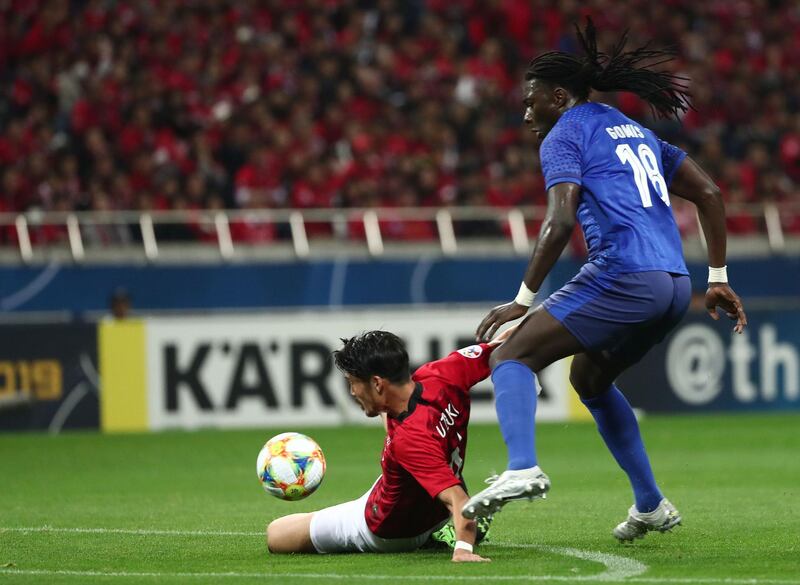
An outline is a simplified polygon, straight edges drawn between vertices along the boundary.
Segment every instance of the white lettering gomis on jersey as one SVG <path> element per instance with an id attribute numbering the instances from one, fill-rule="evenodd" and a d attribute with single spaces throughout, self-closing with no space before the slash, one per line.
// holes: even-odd
<path id="1" fill-rule="evenodd" d="M 616 140 L 626 138 L 645 138 L 645 137 L 642 131 L 638 126 L 631 124 L 627 124 L 604 128 L 611 138 Z"/>

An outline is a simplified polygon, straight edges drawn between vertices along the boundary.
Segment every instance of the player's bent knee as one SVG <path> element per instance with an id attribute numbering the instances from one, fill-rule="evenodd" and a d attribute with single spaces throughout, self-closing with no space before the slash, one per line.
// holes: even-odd
<path id="1" fill-rule="evenodd" d="M 270 522 L 266 530 L 266 541 L 269 552 L 275 554 L 311 552 L 316 552 L 310 537 L 310 522 L 312 514 L 308 513 L 301 513 L 282 517 Z"/>
<path id="2" fill-rule="evenodd" d="M 279 528 L 276 524 L 277 521 L 272 521 L 267 525 L 266 530 L 266 542 L 267 548 L 270 553 L 275 553 L 279 552 L 278 547 L 279 549 L 278 542 L 279 538 L 278 534 L 279 532 Z"/>
<path id="3" fill-rule="evenodd" d="M 267 527 L 266 534 L 267 547 L 270 553 L 277 554 L 284 553 L 299 552 L 293 542 L 291 531 L 291 525 L 288 521 L 286 516 L 270 522 Z"/>
<path id="4" fill-rule="evenodd" d="M 593 396 L 592 387 L 584 377 L 571 372 L 569 377 L 570 383 L 581 399 L 591 398 Z"/>
<path id="5" fill-rule="evenodd" d="M 582 400 L 596 397 L 607 391 L 611 383 L 601 372 L 589 367 L 581 367 L 581 363 L 576 358 L 570 370 L 569 381 Z"/>

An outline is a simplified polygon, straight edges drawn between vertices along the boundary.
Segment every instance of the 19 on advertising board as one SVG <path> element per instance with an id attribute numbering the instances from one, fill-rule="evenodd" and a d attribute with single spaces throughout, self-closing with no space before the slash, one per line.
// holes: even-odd
<path id="1" fill-rule="evenodd" d="M 350 396 L 344 377 L 334 367 L 330 353 L 341 346 L 340 339 L 373 329 L 384 329 L 395 332 L 406 341 L 413 364 L 440 358 L 453 350 L 474 344 L 474 329 L 480 314 L 470 310 L 370 310 L 361 312 L 279 314 L 253 317 L 208 317 L 148 320 L 143 325 L 144 348 L 142 370 L 146 372 L 139 390 L 143 395 L 141 415 L 126 428 L 164 429 L 168 428 L 231 427 L 339 424 L 368 420 Z M 542 420 L 564 420 L 572 407 L 566 387 L 566 365 L 560 362 L 541 376 L 544 391 L 539 404 L 538 417 Z M 491 384 L 487 381 L 473 389 L 472 421 L 495 421 Z M 103 426 L 108 430 L 126 430 L 112 422 Z M 135 412 L 136 408 L 126 407 L 126 413 Z"/>
<path id="2" fill-rule="evenodd" d="M 0 327 L 0 430 L 35 430 L 48 429 L 51 433 L 73 428 L 98 428 L 98 416 L 97 339 L 95 325 L 86 323 L 54 323 L 50 324 L 32 324 L 4 325 Z"/>

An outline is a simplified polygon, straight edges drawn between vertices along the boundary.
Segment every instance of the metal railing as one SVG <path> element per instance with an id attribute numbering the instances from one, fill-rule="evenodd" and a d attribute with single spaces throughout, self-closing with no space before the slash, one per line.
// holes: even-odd
<path id="1" fill-rule="evenodd" d="M 415 222 L 428 223 L 430 237 L 414 241 L 436 242 L 444 255 L 457 254 L 461 240 L 477 235 L 510 242 L 513 252 L 522 255 L 529 255 L 531 235 L 535 235 L 546 212 L 545 206 L 530 206 L 510 209 L 490 207 L 320 209 L 198 210 L 86 212 L 50 212 L 0 213 L 0 228 L 5 234 L 3 245 L 7 251 L 16 245 L 21 260 L 31 262 L 36 248 L 66 248 L 77 263 L 86 259 L 87 247 L 140 246 L 146 258 L 153 261 L 159 258 L 161 244 L 175 241 L 176 235 L 169 229 L 194 227 L 196 231 L 179 231 L 178 240 L 216 245 L 220 258 L 232 259 L 239 248 L 257 245 L 234 233 L 239 225 L 279 226 L 278 234 L 261 241 L 266 245 L 276 240 L 289 241 L 296 257 L 305 258 L 311 254 L 311 243 L 319 234 L 309 234 L 309 226 L 325 226 L 325 238 L 341 241 L 363 242 L 371 256 L 384 255 L 386 241 L 391 238 L 387 224 L 404 225 Z M 772 250 L 778 252 L 785 248 L 786 238 L 782 224 L 782 216 L 788 213 L 800 218 L 800 201 L 775 203 L 728 205 L 728 217 L 748 216 L 760 222 Z M 464 227 L 472 222 L 491 227 L 484 235 L 479 231 L 465 234 Z M 702 229 L 697 221 L 697 233 L 702 234 Z"/>

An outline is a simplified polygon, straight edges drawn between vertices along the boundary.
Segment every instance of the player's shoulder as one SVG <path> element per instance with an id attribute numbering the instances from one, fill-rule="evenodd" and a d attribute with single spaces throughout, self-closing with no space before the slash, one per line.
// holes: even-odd
<path id="1" fill-rule="evenodd" d="M 487 344 L 472 344 L 453 351 L 442 358 L 428 362 L 422 365 L 415 371 L 414 376 L 431 375 L 431 374 L 440 375 L 443 370 L 459 370 L 463 368 L 464 362 L 463 358 L 470 360 L 478 359 L 482 357 L 487 359 L 493 348 Z"/>
<path id="2" fill-rule="evenodd" d="M 601 123 L 602 118 L 614 109 L 604 104 L 589 102 L 571 108 L 564 113 L 541 143 L 541 151 L 557 151 L 560 145 L 566 143 L 582 144 L 585 137 L 591 134 L 594 128 Z"/>
<path id="3" fill-rule="evenodd" d="M 452 377 L 453 371 L 453 364 L 448 363 L 450 355 L 441 359 L 423 364 L 412 374 L 412 379 L 416 381 L 425 383 L 426 393 L 430 394 L 431 390 L 435 390 L 444 381 Z"/>
<path id="4" fill-rule="evenodd" d="M 542 142 L 540 148 L 542 152 L 556 151 L 565 143 L 574 143 L 581 144 L 584 133 L 584 124 L 579 120 L 571 118 L 566 119 L 563 115 L 545 137 Z"/>
<path id="5" fill-rule="evenodd" d="M 426 393 L 430 393 L 429 389 L 432 387 L 431 380 L 433 380 L 433 385 L 436 385 L 436 379 L 440 377 L 440 374 L 435 366 L 434 367 L 435 362 L 430 362 L 422 365 L 415 370 L 412 375 L 412 380 L 420 384 L 424 383 Z"/>
<path id="6" fill-rule="evenodd" d="M 452 371 L 448 368 L 438 367 L 435 365 L 427 368 L 417 370 L 412 378 L 422 389 L 418 406 L 427 409 L 435 409 L 439 408 L 442 401 L 447 399 L 452 389 L 457 385 L 457 381 L 453 378 Z"/>

